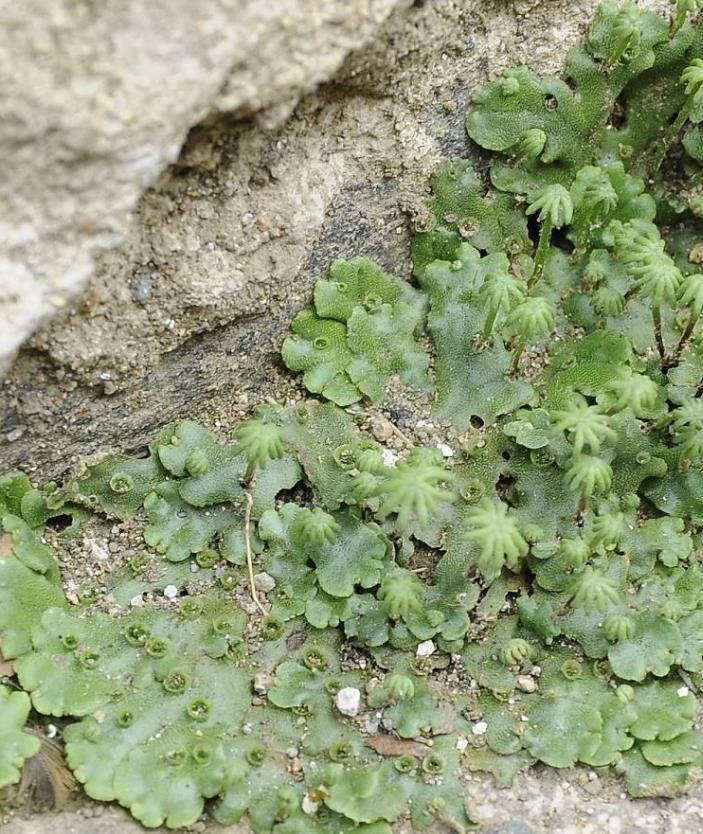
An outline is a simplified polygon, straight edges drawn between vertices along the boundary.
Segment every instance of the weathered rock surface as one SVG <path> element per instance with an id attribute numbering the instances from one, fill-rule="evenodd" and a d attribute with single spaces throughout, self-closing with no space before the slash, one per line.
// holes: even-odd
<path id="1" fill-rule="evenodd" d="M 366 42 L 394 7 L 407 5 L 408 0 L 219 0 L 199 4 L 188 0 L 133 0 L 98 4 L 85 0 L 29 0 L 21 3 L 0 3 L 0 276 L 0 373 L 16 348 L 42 319 L 70 303 L 92 274 L 98 254 L 124 239 L 136 200 L 166 166 L 176 158 L 189 129 L 211 113 L 226 112 L 238 117 L 256 113 L 262 123 L 278 123 L 291 112 L 301 95 L 332 75 L 348 52 Z"/>

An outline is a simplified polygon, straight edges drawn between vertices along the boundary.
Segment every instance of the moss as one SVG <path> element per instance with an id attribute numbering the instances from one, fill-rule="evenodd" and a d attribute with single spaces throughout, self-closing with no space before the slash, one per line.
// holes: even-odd
<path id="1" fill-rule="evenodd" d="M 694 722 L 698 700 L 678 676 L 703 674 L 703 572 L 700 568 L 703 464 L 703 279 L 688 258 L 701 206 L 676 184 L 702 173 L 703 28 L 689 17 L 701 4 L 680 0 L 670 21 L 625 2 L 605 0 L 583 43 L 569 54 L 564 79 L 539 77 L 526 68 L 509 69 L 473 94 L 467 124 L 470 137 L 487 152 L 491 190 L 466 160 L 445 161 L 434 177 L 429 221 L 413 243 L 415 288 L 364 259 L 336 262 L 314 288 L 313 307 L 298 314 L 283 347 L 283 360 L 317 399 L 263 407 L 225 443 L 191 420 L 166 428 L 143 459 L 107 457 L 64 486 L 35 487 L 19 472 L 0 478 L 0 640 L 23 691 L 0 690 L 7 704 L 0 781 L 15 781 L 33 740 L 23 729 L 30 703 L 38 716 L 61 716 L 70 766 L 91 797 L 119 801 L 147 826 L 190 826 L 210 799 L 214 817 L 227 825 L 247 814 L 256 831 L 383 834 L 406 810 L 415 829 L 439 824 L 461 833 L 471 825 L 458 775 L 457 735 L 472 739 L 468 766 L 489 771 L 504 782 L 534 759 L 559 768 L 580 763 L 621 772 L 633 796 L 680 793 L 702 770 L 703 750 Z M 85 519 L 88 510 L 142 524 L 146 549 L 76 594 L 80 608 L 66 599 L 45 526 L 56 513 Z M 364 400 L 393 407 L 399 379 L 409 397 L 433 390 L 434 430 L 454 454 L 416 445 L 396 462 L 369 432 Z M 461 659 L 478 692 L 439 692 L 435 672 Z M 371 711 L 391 722 L 396 738 L 364 731 Z M 366 651 L 363 669 L 350 662 L 350 648 Z M 177 601 L 162 593 L 169 583 L 178 589 Z"/>

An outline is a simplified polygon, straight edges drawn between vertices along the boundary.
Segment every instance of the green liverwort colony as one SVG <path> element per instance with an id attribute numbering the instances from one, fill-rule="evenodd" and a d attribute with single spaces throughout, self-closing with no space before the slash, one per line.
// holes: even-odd
<path id="1" fill-rule="evenodd" d="M 407 816 L 417 831 L 439 822 L 459 833 L 472 826 L 461 779 L 468 770 L 489 770 L 502 785 L 536 760 L 561 769 L 580 764 L 621 775 L 631 796 L 668 796 L 684 791 L 703 766 L 703 736 L 695 724 L 703 665 L 703 257 L 703 27 L 696 22 L 699 0 L 678 0 L 670 21 L 628 3 L 605 0 L 581 45 L 569 54 L 563 79 L 510 68 L 472 94 L 467 132 L 490 166 L 484 181 L 466 159 L 447 160 L 436 172 L 428 218 L 414 239 L 414 284 L 392 277 L 365 259 L 335 263 L 314 289 L 314 306 L 296 315 L 282 357 L 312 396 L 286 408 L 267 405 L 223 443 L 194 422 L 168 426 L 143 458 L 107 457 L 65 485 L 38 488 L 19 472 L 0 480 L 0 648 L 15 673 L 0 686 L 0 787 L 14 782 L 40 743 L 26 725 L 59 717 L 68 765 L 91 798 L 122 803 L 145 826 L 192 824 L 206 809 L 224 824 L 247 816 L 256 834 L 388 834 L 392 821 Z M 98 577 L 70 575 L 61 554 L 79 530 L 129 531 Z M 401 388 L 406 399 L 433 403 L 433 442 L 420 443 L 414 425 L 370 432 L 372 408 L 390 404 Z"/>

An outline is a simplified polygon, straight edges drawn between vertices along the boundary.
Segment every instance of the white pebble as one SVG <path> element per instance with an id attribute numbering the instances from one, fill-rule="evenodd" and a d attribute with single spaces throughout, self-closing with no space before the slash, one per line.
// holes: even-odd
<path id="1" fill-rule="evenodd" d="M 689 693 L 689 687 L 684 685 L 677 690 L 677 695 L 680 697 L 686 697 Z"/>
<path id="2" fill-rule="evenodd" d="M 463 751 L 467 749 L 469 743 L 467 739 L 463 737 L 459 737 L 456 742 L 456 750 Z"/>
<path id="3" fill-rule="evenodd" d="M 93 558 L 97 561 L 107 561 L 110 557 L 109 551 L 103 546 L 97 542 L 91 539 L 85 540 L 86 548 L 90 553 Z"/>
<path id="4" fill-rule="evenodd" d="M 359 712 L 361 701 L 361 694 L 360 690 L 354 687 L 345 687 L 340 689 L 335 698 L 335 704 L 339 712 L 344 715 L 351 717 L 355 717 Z"/>
<path id="5" fill-rule="evenodd" d="M 472 733 L 477 736 L 483 735 L 487 732 L 488 726 L 487 722 L 483 721 L 480 721 L 473 725 L 472 729 Z"/>
<path id="6" fill-rule="evenodd" d="M 393 450 L 389 448 L 384 447 L 382 451 L 382 457 L 384 465 L 391 468 L 395 466 L 399 458 L 398 454 Z"/>
<path id="7" fill-rule="evenodd" d="M 313 801 L 310 797 L 308 793 L 305 793 L 303 797 L 301 805 L 303 812 L 311 816 L 317 813 L 321 803 Z"/>
<path id="8" fill-rule="evenodd" d="M 175 599 L 179 594 L 179 589 L 174 585 L 170 584 L 165 587 L 163 592 L 165 597 L 170 600 Z"/>
<path id="9" fill-rule="evenodd" d="M 445 458 L 453 457 L 454 453 L 452 449 L 448 444 L 444 443 L 440 443 L 436 446 L 442 453 Z"/>
<path id="10" fill-rule="evenodd" d="M 420 643 L 417 647 L 416 652 L 416 656 L 421 657 L 428 657 L 432 655 L 436 650 L 435 644 L 432 640 L 428 640 Z"/>

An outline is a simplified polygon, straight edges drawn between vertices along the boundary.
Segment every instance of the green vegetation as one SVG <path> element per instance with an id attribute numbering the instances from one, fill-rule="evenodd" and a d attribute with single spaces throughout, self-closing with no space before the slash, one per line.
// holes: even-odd
<path id="1" fill-rule="evenodd" d="M 559 769 L 580 763 L 622 774 L 631 796 L 669 796 L 684 790 L 703 768 L 703 736 L 694 726 L 703 674 L 703 311 L 703 274 L 696 271 L 703 228 L 703 29 L 689 20 L 701 4 L 679 0 L 671 22 L 635 6 L 605 0 L 582 46 L 569 53 L 564 81 L 512 68 L 474 93 L 467 121 L 468 135 L 490 156 L 489 182 L 483 183 L 467 160 L 446 161 L 435 175 L 430 224 L 417 235 L 413 251 L 417 289 L 363 260 L 335 263 L 315 288 L 314 308 L 298 313 L 282 357 L 315 397 L 288 408 L 267 406 L 223 443 L 191 421 L 166 428 L 144 459 L 107 458 L 64 486 L 37 489 L 19 472 L 0 479 L 0 646 L 22 692 L 0 686 L 0 786 L 14 781 L 38 743 L 23 730 L 31 704 L 39 717 L 60 716 L 69 765 L 91 798 L 118 801 L 146 826 L 192 824 L 207 807 L 224 824 L 248 815 L 255 832 L 388 834 L 391 822 L 407 814 L 418 831 L 439 820 L 458 833 L 472 827 L 461 785 L 461 769 L 488 770 L 502 782 L 537 760 Z M 96 582 L 71 591 L 49 542 L 55 516 L 72 517 L 65 538 L 92 515 L 142 526 L 145 547 L 122 558 Z M 374 438 L 360 400 L 387 403 L 398 376 L 410 397 L 435 389 L 433 444 L 410 446 L 397 426 L 396 452 Z"/>

